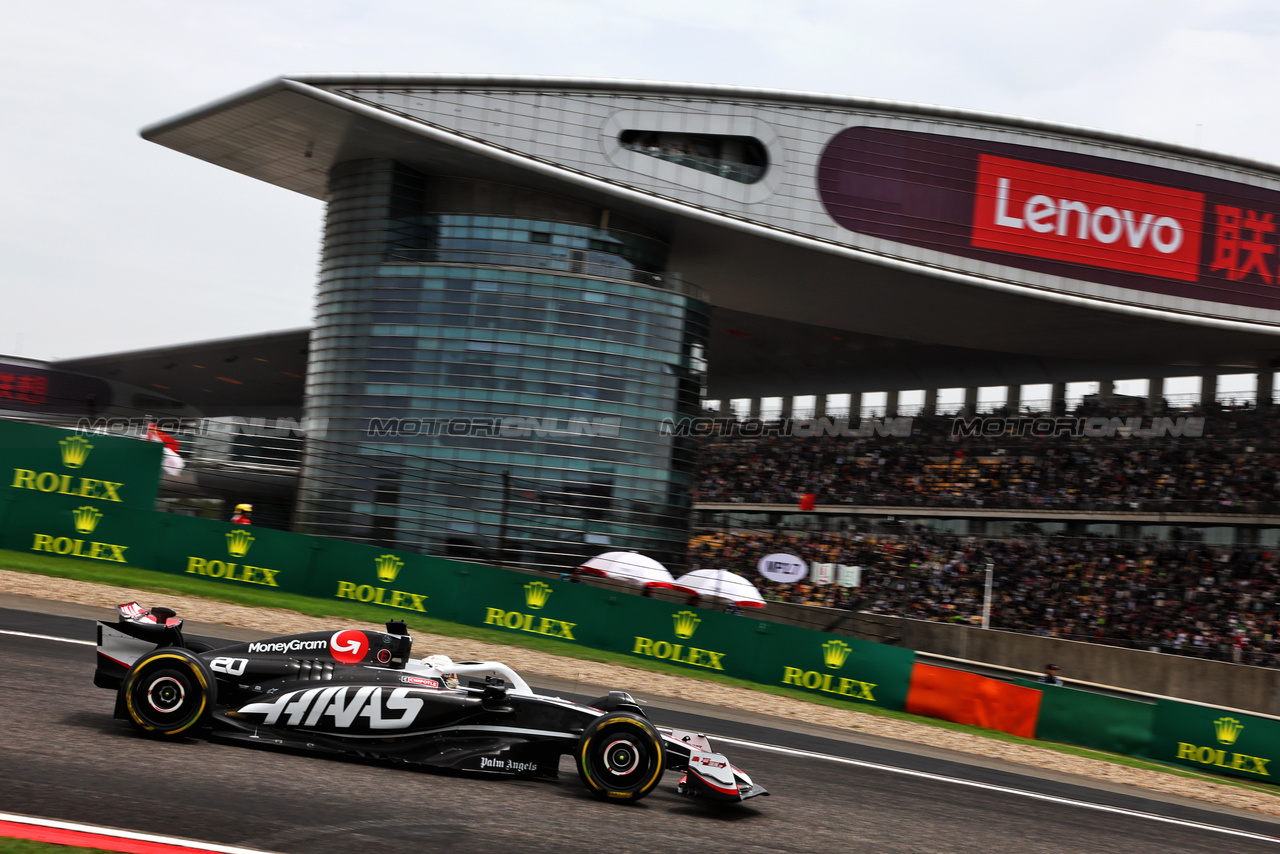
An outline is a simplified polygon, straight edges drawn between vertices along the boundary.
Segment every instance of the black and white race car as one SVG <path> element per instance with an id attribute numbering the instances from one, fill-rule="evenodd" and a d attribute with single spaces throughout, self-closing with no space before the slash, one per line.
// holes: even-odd
<path id="1" fill-rule="evenodd" d="M 654 790 L 666 769 L 681 772 L 677 792 L 711 802 L 732 803 L 769 793 L 713 749 L 704 735 L 673 730 L 658 731 L 631 696 L 618 690 L 585 705 L 536 693 L 510 668 L 498 662 L 453 662 L 445 656 L 411 657 L 411 639 L 403 622 L 389 621 L 384 632 L 353 629 L 295 634 L 219 647 L 182 636 L 182 620 L 169 608 L 120 605 L 117 623 L 98 622 L 96 686 L 117 691 L 115 714 L 154 738 L 181 738 L 196 735 L 260 745 L 401 761 L 425 766 L 535 778 L 556 778 L 561 755 L 571 755 L 586 790 L 600 799 L 639 800 Z"/>

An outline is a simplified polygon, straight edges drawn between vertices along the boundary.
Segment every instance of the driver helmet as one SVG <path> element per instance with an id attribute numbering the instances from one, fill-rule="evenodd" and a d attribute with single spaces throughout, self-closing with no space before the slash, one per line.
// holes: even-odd
<path id="1" fill-rule="evenodd" d="M 235 512 L 252 512 L 252 504 L 242 503 L 235 506 Z"/>
<path id="2" fill-rule="evenodd" d="M 449 656 L 441 654 L 433 654 L 422 659 L 422 665 L 435 669 L 440 675 L 446 686 L 451 689 L 456 689 L 459 685 L 457 674 L 453 671 L 454 663 Z"/>

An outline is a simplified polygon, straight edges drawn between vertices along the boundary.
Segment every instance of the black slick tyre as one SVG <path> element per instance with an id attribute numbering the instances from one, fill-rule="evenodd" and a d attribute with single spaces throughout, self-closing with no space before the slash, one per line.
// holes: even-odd
<path id="1" fill-rule="evenodd" d="M 639 715 L 627 712 L 611 712 L 598 717 L 585 729 L 578 741 L 575 758 L 580 777 L 584 785 L 593 796 L 603 800 L 638 800 L 648 795 L 661 780 L 665 760 L 662 738 L 653 725 Z"/>
<path id="2" fill-rule="evenodd" d="M 175 647 L 166 647 L 151 651 L 137 660 L 126 674 L 120 688 L 120 697 L 126 716 L 135 727 L 149 735 L 160 738 L 179 738 L 190 734 L 205 723 L 216 699 L 216 683 L 206 665 L 190 651 Z"/>

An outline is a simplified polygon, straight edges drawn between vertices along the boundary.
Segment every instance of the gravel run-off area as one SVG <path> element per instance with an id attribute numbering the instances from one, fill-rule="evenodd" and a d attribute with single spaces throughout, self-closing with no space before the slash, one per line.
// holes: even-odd
<path id="1" fill-rule="evenodd" d="M 1174 795 L 1273 816 L 1280 816 L 1280 788 L 1275 794 L 1199 779 L 1140 769 L 1019 744 L 782 697 L 757 691 L 617 665 L 592 662 L 504 645 L 415 632 L 415 653 L 443 653 L 457 660 L 492 660 L 505 662 L 519 672 L 549 676 L 599 686 L 624 687 L 633 694 L 674 698 L 832 727 L 1014 763 Z M 154 593 L 113 586 L 0 570 L 0 593 L 109 608 L 129 601 L 170 606 L 187 620 L 280 634 L 330 629 L 336 624 L 333 618 L 317 618 L 281 610 L 234 605 L 200 597 L 165 594 L 161 604 Z"/>

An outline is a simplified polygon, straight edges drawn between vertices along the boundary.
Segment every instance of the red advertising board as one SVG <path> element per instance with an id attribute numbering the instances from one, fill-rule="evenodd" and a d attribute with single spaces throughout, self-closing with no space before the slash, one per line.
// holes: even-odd
<path id="1" fill-rule="evenodd" d="M 1204 194 L 1097 174 L 983 154 L 978 159 L 971 244 L 1002 251 L 1190 281 L 1197 280 L 1204 205 Z"/>

